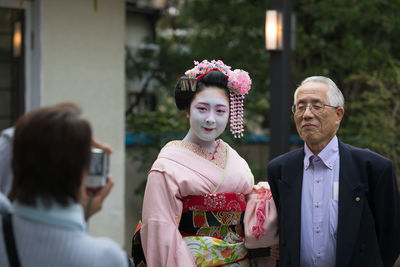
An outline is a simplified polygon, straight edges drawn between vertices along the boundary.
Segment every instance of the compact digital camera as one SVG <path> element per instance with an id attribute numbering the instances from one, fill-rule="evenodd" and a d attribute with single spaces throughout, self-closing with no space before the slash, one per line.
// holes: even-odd
<path id="1" fill-rule="evenodd" d="M 97 188 L 105 186 L 107 182 L 107 178 L 109 173 L 109 154 L 104 152 L 102 149 L 94 148 L 92 148 L 91 153 L 91 162 L 89 170 L 89 174 L 87 178 L 86 185 L 87 187 L 92 188 Z"/>

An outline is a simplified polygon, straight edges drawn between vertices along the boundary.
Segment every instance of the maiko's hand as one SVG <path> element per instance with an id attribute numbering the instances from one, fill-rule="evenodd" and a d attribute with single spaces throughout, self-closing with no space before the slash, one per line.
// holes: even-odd
<path id="1" fill-rule="evenodd" d="M 114 181 L 112 177 L 108 176 L 106 185 L 105 186 L 98 189 L 94 189 L 86 188 L 85 189 L 82 195 L 81 204 L 82 205 L 85 212 L 85 218 L 86 220 L 91 216 L 102 209 L 102 206 L 105 199 L 109 194 L 114 184 Z"/>
<path id="2" fill-rule="evenodd" d="M 93 138 L 92 141 L 92 146 L 96 148 L 102 149 L 105 152 L 111 154 L 113 153 L 113 151 L 112 147 L 106 144 L 104 144 Z"/>
<path id="3" fill-rule="evenodd" d="M 273 259 L 277 261 L 279 260 L 279 253 L 280 253 L 279 249 L 279 245 L 273 245 L 272 247 L 271 245 L 270 254 L 271 252 L 270 257 Z"/>

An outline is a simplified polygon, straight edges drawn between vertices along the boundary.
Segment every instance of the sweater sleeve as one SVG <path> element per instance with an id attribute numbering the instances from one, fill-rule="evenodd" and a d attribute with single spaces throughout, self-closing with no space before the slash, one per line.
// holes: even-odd
<path id="1" fill-rule="evenodd" d="M 178 229 L 180 219 L 182 212 L 182 202 L 180 198 L 178 183 L 166 173 L 157 171 L 151 171 L 148 176 L 143 205 L 142 217 L 143 221 L 141 231 L 141 238 L 143 249 L 148 267 L 159 266 L 184 266 L 186 267 L 195 266 L 193 257 L 189 250 Z"/>

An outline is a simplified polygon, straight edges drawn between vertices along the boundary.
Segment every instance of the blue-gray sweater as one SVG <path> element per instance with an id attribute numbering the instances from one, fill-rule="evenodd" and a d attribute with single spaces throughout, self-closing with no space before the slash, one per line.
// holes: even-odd
<path id="1" fill-rule="evenodd" d="M 84 231 L 77 229 L 70 229 L 63 227 L 51 225 L 33 220 L 14 214 L 12 217 L 17 249 L 22 267 L 28 266 L 53 267 L 94 266 L 99 267 L 128 266 L 127 256 L 123 250 L 113 241 L 107 238 L 91 237 Z M 4 240 L 2 228 L 2 222 L 0 219 L 0 266 L 5 267 L 9 266 Z M 4 203 L 6 199 L 0 196 L 0 215 L 11 205 Z"/>

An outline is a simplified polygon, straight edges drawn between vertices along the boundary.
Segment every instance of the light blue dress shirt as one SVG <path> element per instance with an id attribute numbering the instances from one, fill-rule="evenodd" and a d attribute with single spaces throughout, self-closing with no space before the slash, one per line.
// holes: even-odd
<path id="1" fill-rule="evenodd" d="M 317 266 L 320 267 L 334 267 L 336 259 L 336 238 L 338 215 L 339 171 L 339 157 L 338 140 L 336 135 L 325 148 L 316 156 L 311 151 L 305 143 L 304 147 L 305 153 L 302 188 L 301 211 L 301 232 L 300 255 L 300 266 L 305 267 Z"/>

